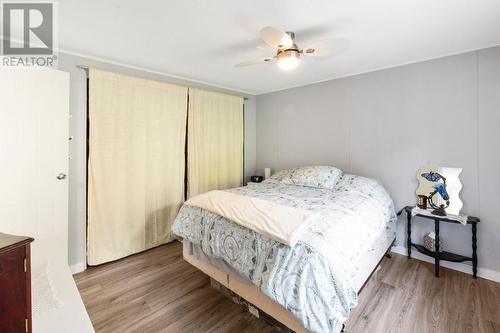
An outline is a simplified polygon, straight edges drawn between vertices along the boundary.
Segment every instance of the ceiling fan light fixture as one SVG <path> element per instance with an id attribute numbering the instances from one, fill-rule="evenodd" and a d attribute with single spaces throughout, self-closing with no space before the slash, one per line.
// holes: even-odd
<path id="1" fill-rule="evenodd" d="M 292 50 L 285 50 L 287 51 L 280 52 L 277 56 L 277 63 L 280 68 L 286 71 L 288 71 L 292 70 L 296 68 L 300 61 L 300 54 L 298 51 Z"/>
<path id="2" fill-rule="evenodd" d="M 342 38 L 333 38 L 325 39 L 314 42 L 305 48 L 299 48 L 295 40 L 295 33 L 290 31 L 284 32 L 274 27 L 268 26 L 261 29 L 260 34 L 261 38 L 267 45 L 276 50 L 275 56 L 249 61 L 243 62 L 235 65 L 235 67 L 245 67 L 261 63 L 270 62 L 276 62 L 279 68 L 286 71 L 292 71 L 298 66 L 302 58 L 321 57 L 331 56 L 339 53 L 348 48 L 350 44 L 348 39 Z"/>

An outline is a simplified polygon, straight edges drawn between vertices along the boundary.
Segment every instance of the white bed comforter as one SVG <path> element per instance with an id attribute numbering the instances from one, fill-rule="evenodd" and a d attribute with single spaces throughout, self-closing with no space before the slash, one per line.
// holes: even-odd
<path id="1" fill-rule="evenodd" d="M 255 197 L 234 193 L 227 191 L 214 190 L 191 198 L 185 203 L 186 205 L 198 207 L 223 217 L 246 228 L 250 229 L 272 240 L 275 240 L 289 246 L 294 246 L 297 240 L 317 215 L 314 212 L 279 204 L 272 201 L 260 199 Z"/>

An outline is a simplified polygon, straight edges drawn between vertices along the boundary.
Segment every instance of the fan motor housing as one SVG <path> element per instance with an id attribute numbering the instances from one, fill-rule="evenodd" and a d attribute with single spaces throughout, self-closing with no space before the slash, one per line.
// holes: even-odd
<path id="1" fill-rule="evenodd" d="M 283 50 L 279 50 L 276 57 L 277 57 L 278 61 L 281 58 L 288 58 L 292 57 L 296 58 L 300 58 L 300 51 L 297 49 L 287 49 Z"/>

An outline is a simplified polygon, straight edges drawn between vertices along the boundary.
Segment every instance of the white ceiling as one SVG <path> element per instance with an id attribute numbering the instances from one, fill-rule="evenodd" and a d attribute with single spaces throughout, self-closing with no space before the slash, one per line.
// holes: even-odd
<path id="1" fill-rule="evenodd" d="M 179 0 L 175 1 L 101 0 L 60 0 L 59 5 L 59 45 L 61 50 L 205 82 L 215 85 L 253 94 L 259 94 L 370 71 L 449 55 L 500 44 L 500 0 L 494 0 L 252 0 Z M 328 37 L 344 37 L 351 40 L 349 51 L 327 59 L 306 59 L 293 72 L 283 72 L 274 63 L 242 68 L 233 67 L 239 62 L 275 55 L 258 37 L 259 29 L 268 25 L 295 32 L 299 47 L 305 47 L 308 42 Z"/>

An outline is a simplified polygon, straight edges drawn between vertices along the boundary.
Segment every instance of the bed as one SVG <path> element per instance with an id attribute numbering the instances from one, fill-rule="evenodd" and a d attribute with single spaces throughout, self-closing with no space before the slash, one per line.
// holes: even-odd
<path id="1" fill-rule="evenodd" d="M 340 332 L 351 311 L 357 304 L 357 295 L 395 239 L 395 225 L 396 217 L 392 201 L 383 187 L 376 181 L 361 176 L 330 172 L 325 178 L 313 176 L 314 181 L 310 182 L 311 170 L 305 178 L 294 168 L 261 183 L 227 190 L 231 193 L 270 201 L 280 205 L 315 212 L 314 218 L 292 246 L 286 245 L 203 208 L 187 205 L 182 207 L 173 226 L 174 233 L 183 238 L 183 254 L 185 259 L 223 286 L 240 296 L 259 310 L 296 332 Z M 293 174 L 296 180 L 289 181 Z M 319 173 L 324 176 L 324 170 Z"/>

